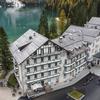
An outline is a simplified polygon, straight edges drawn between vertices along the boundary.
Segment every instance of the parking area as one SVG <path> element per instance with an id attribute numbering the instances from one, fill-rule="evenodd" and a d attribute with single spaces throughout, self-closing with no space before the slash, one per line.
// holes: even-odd
<path id="1" fill-rule="evenodd" d="M 90 74 L 84 78 L 73 86 L 74 87 L 80 91 L 85 94 L 85 98 L 82 100 L 100 100 L 100 94 L 99 96 L 100 90 L 100 80 L 99 82 L 100 78 L 98 76 L 91 74 Z"/>
<path id="2" fill-rule="evenodd" d="M 81 100 L 100 100 L 100 78 L 97 76 L 93 74 L 88 74 L 87 76 L 74 85 L 70 87 L 65 88 L 51 93 L 44 95 L 34 99 L 35 100 L 74 100 L 72 99 L 68 96 L 66 95 L 73 89 L 75 89 L 79 91 L 85 95 L 85 97 Z"/>

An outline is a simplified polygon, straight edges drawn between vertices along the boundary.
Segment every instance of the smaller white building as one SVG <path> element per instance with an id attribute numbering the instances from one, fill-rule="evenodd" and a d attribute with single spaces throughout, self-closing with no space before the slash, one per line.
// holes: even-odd
<path id="1" fill-rule="evenodd" d="M 99 29 L 100 31 L 100 17 L 92 17 L 85 25 L 85 27 L 95 29 Z"/>

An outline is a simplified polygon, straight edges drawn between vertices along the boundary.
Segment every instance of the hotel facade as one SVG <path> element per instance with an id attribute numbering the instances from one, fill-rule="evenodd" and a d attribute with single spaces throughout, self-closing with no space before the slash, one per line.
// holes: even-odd
<path id="1" fill-rule="evenodd" d="M 13 56 L 14 68 L 14 72 L 17 79 L 21 88 L 25 92 L 30 89 L 32 89 L 32 86 L 35 84 L 41 84 L 41 86 L 45 86 L 48 85 L 50 86 L 59 84 L 65 82 L 69 82 L 85 69 L 87 69 L 88 63 L 88 61 L 92 61 L 92 59 L 93 55 L 99 52 L 100 52 L 100 30 L 98 29 L 91 28 L 87 27 L 89 25 L 85 25 L 85 27 L 83 27 L 71 25 L 61 36 L 55 39 L 51 40 L 34 31 L 30 29 L 26 32 L 14 42 L 10 45 L 10 49 Z"/>

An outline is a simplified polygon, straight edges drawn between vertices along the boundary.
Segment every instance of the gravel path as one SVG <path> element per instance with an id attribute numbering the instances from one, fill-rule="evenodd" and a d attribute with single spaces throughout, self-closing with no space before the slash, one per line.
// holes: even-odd
<path id="1" fill-rule="evenodd" d="M 4 87 L 0 87 L 0 100 L 16 100 L 21 96 L 19 95 L 18 94 L 17 92 L 16 95 L 17 96 L 12 96 L 12 93 L 10 88 Z"/>

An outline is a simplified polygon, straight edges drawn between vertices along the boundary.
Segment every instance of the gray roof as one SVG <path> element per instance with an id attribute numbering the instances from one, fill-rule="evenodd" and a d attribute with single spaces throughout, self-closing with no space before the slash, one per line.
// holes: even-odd
<path id="1" fill-rule="evenodd" d="M 23 62 L 23 61 L 33 53 L 41 46 L 46 42 L 49 40 L 45 37 L 43 35 L 39 34 L 31 29 L 30 29 L 26 32 L 14 42 L 10 45 L 10 49 L 13 56 L 17 62 L 19 64 Z"/>
<path id="2" fill-rule="evenodd" d="M 88 24 L 100 25 L 100 17 L 93 17 L 89 20 Z"/>
<path id="3" fill-rule="evenodd" d="M 62 47 L 67 50 L 73 51 L 74 48 L 78 48 L 82 46 L 83 44 L 92 43 L 99 34 L 99 30 L 94 29 L 90 29 L 83 27 L 71 25 L 72 26 L 68 26 L 70 27 L 63 33 L 63 35 L 58 38 L 57 38 L 53 40 L 52 41 Z"/>
<path id="4" fill-rule="evenodd" d="M 94 57 L 100 59 L 100 52 L 96 54 L 92 57 Z"/>

